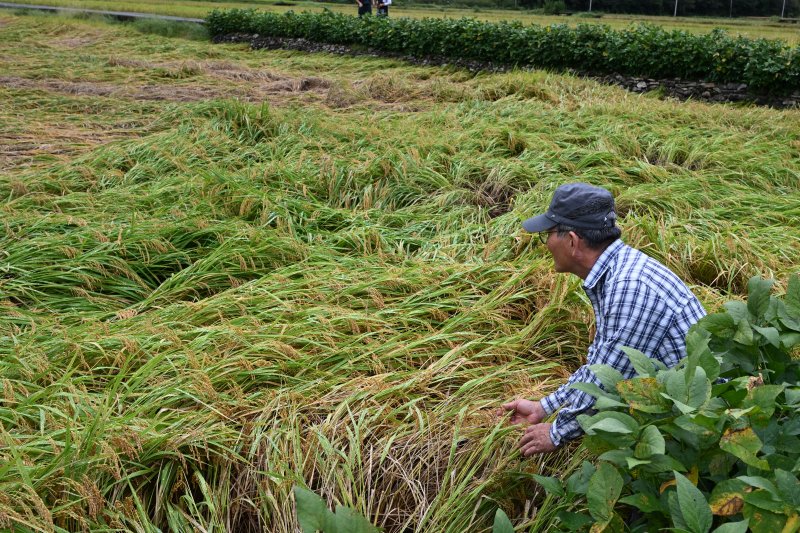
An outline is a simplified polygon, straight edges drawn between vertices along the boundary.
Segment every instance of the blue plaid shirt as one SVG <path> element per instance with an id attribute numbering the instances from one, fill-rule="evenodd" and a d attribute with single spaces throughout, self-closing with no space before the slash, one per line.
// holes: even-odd
<path id="1" fill-rule="evenodd" d="M 587 393 L 569 388 L 573 383 L 584 382 L 603 386 L 588 366 L 595 364 L 607 364 L 618 370 L 625 378 L 633 377 L 635 372 L 626 354 L 620 350 L 620 345 L 634 348 L 670 367 L 675 365 L 686 355 L 685 338 L 689 328 L 705 315 L 705 310 L 686 285 L 666 267 L 651 257 L 617 240 L 608 247 L 597 260 L 584 282 L 583 288 L 590 299 L 595 315 L 596 333 L 587 355 L 587 363 L 571 375 L 567 382 L 550 395 L 540 400 L 543 409 L 549 415 L 560 409 L 549 434 L 556 446 L 583 434 L 576 417 L 593 406 L 595 398 Z"/>

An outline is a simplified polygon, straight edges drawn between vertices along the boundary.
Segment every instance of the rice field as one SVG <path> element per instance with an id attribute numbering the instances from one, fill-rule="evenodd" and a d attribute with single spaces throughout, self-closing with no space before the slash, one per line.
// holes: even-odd
<path id="1" fill-rule="evenodd" d="M 532 398 L 551 391 L 580 364 L 592 335 L 591 310 L 576 278 L 554 273 L 546 250 L 521 230 L 519 221 L 545 208 L 557 184 L 582 179 L 615 192 L 625 240 L 663 261 L 691 285 L 709 311 L 745 294 L 747 278 L 758 273 L 785 282 L 798 268 L 800 245 L 800 112 L 663 100 L 541 70 L 478 75 L 452 68 L 412 66 L 396 60 L 272 51 L 143 33 L 145 27 L 53 16 L 22 16 L 0 11 L 0 189 L 3 229 L 0 246 L 0 528 L 16 531 L 297 531 L 291 492 L 295 483 L 307 486 L 330 502 L 351 506 L 389 533 L 489 531 L 495 510 L 502 507 L 520 531 L 547 531 L 560 507 L 530 477 L 570 472 L 585 456 L 577 444 L 546 457 L 522 461 L 514 448 L 520 433 L 494 414 L 500 402 L 519 396 Z"/>

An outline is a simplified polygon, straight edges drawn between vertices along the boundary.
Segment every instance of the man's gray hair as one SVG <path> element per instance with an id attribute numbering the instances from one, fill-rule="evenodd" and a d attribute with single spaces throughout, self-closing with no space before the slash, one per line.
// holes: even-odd
<path id="1" fill-rule="evenodd" d="M 563 224 L 558 224 L 554 227 L 554 231 L 561 237 L 571 232 L 575 232 L 579 237 L 586 241 L 589 248 L 595 250 L 601 250 L 605 248 L 621 236 L 621 231 L 619 227 L 615 226 L 607 228 L 593 229 L 581 229 Z"/>

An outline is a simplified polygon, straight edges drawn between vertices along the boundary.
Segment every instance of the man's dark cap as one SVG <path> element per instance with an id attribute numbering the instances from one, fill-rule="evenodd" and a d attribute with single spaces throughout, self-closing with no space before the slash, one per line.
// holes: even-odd
<path id="1" fill-rule="evenodd" d="M 579 182 L 566 184 L 558 187 L 555 192 L 547 212 L 523 221 L 523 228 L 529 232 L 536 233 L 546 231 L 559 224 L 570 226 L 579 229 L 599 229 L 615 227 L 616 217 L 614 199 L 610 192 L 602 188 Z"/>

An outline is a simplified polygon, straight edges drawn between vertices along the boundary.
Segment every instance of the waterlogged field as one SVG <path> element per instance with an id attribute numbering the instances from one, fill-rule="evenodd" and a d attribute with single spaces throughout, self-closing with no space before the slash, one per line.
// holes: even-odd
<path id="1" fill-rule="evenodd" d="M 669 30 L 678 29 L 697 34 L 707 33 L 716 28 L 722 28 L 734 35 L 742 35 L 749 38 L 783 39 L 794 45 L 800 43 L 800 30 L 793 24 L 781 23 L 767 16 L 779 17 L 779 9 L 762 18 L 661 17 L 618 14 L 603 14 L 601 18 L 545 15 L 524 10 L 473 8 L 427 5 L 407 6 L 401 1 L 392 5 L 391 17 L 432 18 L 472 18 L 489 22 L 512 21 L 539 25 L 566 24 L 572 26 L 579 24 L 604 24 L 616 29 L 621 29 L 643 22 L 662 26 Z M 214 9 L 248 8 L 272 12 L 301 11 L 318 12 L 325 10 L 352 15 L 356 14 L 356 2 L 352 1 L 351 5 L 307 0 L 249 0 L 245 1 L 225 0 L 178 0 L 166 3 L 160 0 L 137 0 L 133 1 L 103 0 L 6 0 L 7 3 L 31 4 L 101 10 L 140 12 L 194 18 L 204 18 Z"/>
<path id="2" fill-rule="evenodd" d="M 453 69 L 415 67 L 393 60 L 267 51 L 140 33 L 133 27 L 56 17 L 0 15 L 0 188 L 3 229 L 0 245 L 0 527 L 24 531 L 124 530 L 139 531 L 296 531 L 292 485 L 306 485 L 332 503 L 351 506 L 387 531 L 487 531 L 499 505 L 522 531 L 547 531 L 555 508 L 530 475 L 568 473 L 583 457 L 575 446 L 543 459 L 520 460 L 514 448 L 520 434 L 493 414 L 499 402 L 518 396 L 534 397 L 552 390 L 580 364 L 591 336 L 591 310 L 576 279 L 553 273 L 546 251 L 520 230 L 520 220 L 544 209 L 556 185 L 578 179 L 606 186 L 616 194 L 625 239 L 661 260 L 691 284 L 709 310 L 745 294 L 747 279 L 754 273 L 776 278 L 783 288 L 800 255 L 800 112 L 662 101 L 579 79 L 540 72 L 475 75 Z"/>

